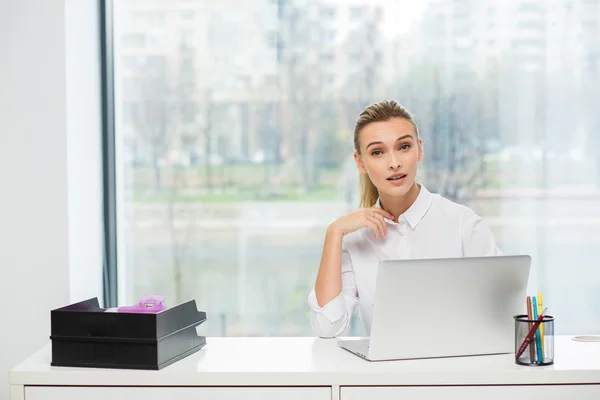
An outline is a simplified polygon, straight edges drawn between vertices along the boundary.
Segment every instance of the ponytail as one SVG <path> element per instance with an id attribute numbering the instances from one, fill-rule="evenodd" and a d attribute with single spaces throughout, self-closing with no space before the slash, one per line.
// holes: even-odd
<path id="1" fill-rule="evenodd" d="M 377 187 L 373 184 L 369 177 L 367 173 L 360 173 L 360 208 L 371 208 L 376 204 L 379 194 Z"/>

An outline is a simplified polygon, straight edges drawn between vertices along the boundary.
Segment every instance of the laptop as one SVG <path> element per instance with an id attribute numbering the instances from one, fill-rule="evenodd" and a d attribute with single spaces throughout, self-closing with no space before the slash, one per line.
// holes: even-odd
<path id="1" fill-rule="evenodd" d="M 532 257 L 526 255 L 506 256 L 405 260 L 389 260 L 380 262 L 377 276 L 370 338 L 338 340 L 339 346 L 369 361 L 395 360 L 514 353 L 514 315 L 523 314 L 526 307 L 526 293 Z"/>

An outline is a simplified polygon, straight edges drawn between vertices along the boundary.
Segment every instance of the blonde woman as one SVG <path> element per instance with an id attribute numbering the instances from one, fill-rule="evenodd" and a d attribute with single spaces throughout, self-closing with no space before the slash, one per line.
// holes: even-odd
<path id="1" fill-rule="evenodd" d="M 481 218 L 470 209 L 428 191 L 424 185 L 416 182 L 417 169 L 424 156 L 422 143 L 416 123 L 410 113 L 395 101 L 382 101 L 369 106 L 359 115 L 354 132 L 354 157 L 360 174 L 361 208 L 337 219 L 327 229 L 321 261 L 315 284 L 308 298 L 311 309 L 311 322 L 314 334 L 321 337 L 333 337 L 341 335 L 347 328 L 354 308 L 358 305 L 366 333 L 370 333 L 377 268 L 379 261 L 391 259 L 459 257 L 500 255 L 494 236 Z"/>

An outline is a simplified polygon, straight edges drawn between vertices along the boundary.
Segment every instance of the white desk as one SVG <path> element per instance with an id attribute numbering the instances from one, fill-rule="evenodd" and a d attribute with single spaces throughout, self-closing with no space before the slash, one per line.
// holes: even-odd
<path id="1" fill-rule="evenodd" d="M 582 343 L 558 336 L 555 343 L 555 365 L 546 367 L 528 367 L 515 365 L 513 355 L 505 355 L 402 361 L 368 362 L 338 347 L 334 339 L 302 338 L 208 338 L 206 348 L 160 371 L 50 367 L 51 349 L 49 345 L 10 371 L 10 378 L 12 400 L 70 399 L 109 400 L 163 400 L 168 398 L 186 400 L 198 399 L 205 400 L 303 399 L 330 400 L 447 399 L 471 399 L 540 398 L 545 400 L 562 399 L 600 399 L 600 343 Z"/>

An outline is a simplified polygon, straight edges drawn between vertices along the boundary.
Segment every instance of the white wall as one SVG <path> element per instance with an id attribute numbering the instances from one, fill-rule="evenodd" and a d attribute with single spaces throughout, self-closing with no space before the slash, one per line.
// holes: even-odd
<path id="1" fill-rule="evenodd" d="M 102 224 L 102 147 L 101 102 L 99 26 L 98 4 L 97 0 L 66 0 L 66 61 L 67 119 L 68 193 L 70 278 L 70 303 L 91 297 L 98 297 L 102 304 L 102 253 L 103 249 Z"/>
<path id="2" fill-rule="evenodd" d="M 99 114 L 97 15 L 97 0 L 25 0 L 0 2 L 0 295 L 4 304 L 2 321 L 0 327 L 0 400 L 8 399 L 8 370 L 49 342 L 51 309 L 82 298 L 100 295 L 101 271 L 101 224 Z"/>

